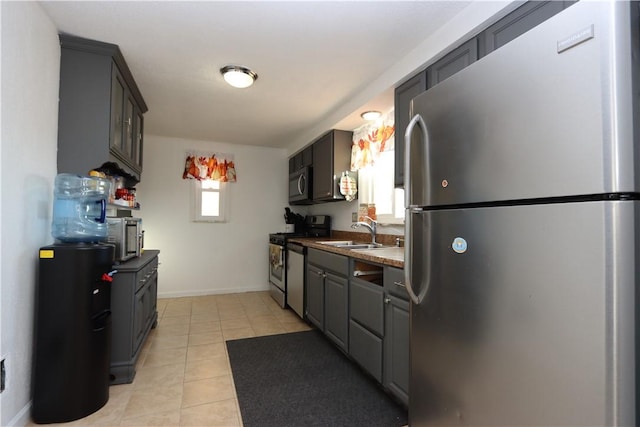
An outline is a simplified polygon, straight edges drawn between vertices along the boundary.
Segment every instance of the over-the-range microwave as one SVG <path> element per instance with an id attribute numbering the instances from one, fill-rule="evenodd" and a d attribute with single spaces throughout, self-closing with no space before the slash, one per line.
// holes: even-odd
<path id="1" fill-rule="evenodd" d="M 312 168 L 307 166 L 300 169 L 294 172 L 289 174 L 289 204 L 294 205 L 300 205 L 311 204 L 313 203 L 312 196 Z"/>
<path id="2" fill-rule="evenodd" d="M 116 261 L 122 262 L 141 255 L 143 245 L 143 239 L 144 233 L 142 229 L 142 218 L 125 217 L 121 218 L 107 217 L 108 232 L 107 242 L 115 245 L 115 257 Z"/>

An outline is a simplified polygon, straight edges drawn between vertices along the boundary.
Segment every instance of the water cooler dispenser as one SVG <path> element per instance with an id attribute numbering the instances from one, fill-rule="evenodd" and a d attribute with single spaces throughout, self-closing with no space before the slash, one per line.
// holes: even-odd
<path id="1" fill-rule="evenodd" d="M 104 221 L 105 204 L 109 189 L 108 181 L 74 175 L 62 174 L 56 177 L 52 233 L 57 240 L 55 244 L 41 248 L 39 254 L 38 281 L 36 291 L 32 388 L 32 420 L 37 423 L 67 422 L 87 416 L 104 406 L 109 399 L 111 334 L 110 286 L 114 253 L 114 246 L 100 242 L 106 238 L 106 225 Z"/>

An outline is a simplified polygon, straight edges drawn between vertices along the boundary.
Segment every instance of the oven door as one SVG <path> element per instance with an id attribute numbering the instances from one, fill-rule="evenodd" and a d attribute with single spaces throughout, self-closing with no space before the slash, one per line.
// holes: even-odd
<path id="1" fill-rule="evenodd" d="M 272 296 L 280 306 L 284 308 L 285 304 L 285 295 L 286 289 L 285 284 L 286 264 L 285 250 L 284 246 L 271 243 L 269 245 L 269 272 L 270 292 Z"/>

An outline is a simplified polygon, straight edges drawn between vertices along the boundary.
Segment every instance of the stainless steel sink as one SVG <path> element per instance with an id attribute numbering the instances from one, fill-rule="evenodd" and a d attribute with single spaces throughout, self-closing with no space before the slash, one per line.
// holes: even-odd
<path id="1" fill-rule="evenodd" d="M 380 244 L 362 243 L 357 242 L 344 240 L 345 241 L 324 241 L 316 242 L 321 244 L 335 247 L 345 249 L 364 249 L 379 248 L 384 246 Z"/>
<path id="2" fill-rule="evenodd" d="M 343 248 L 344 249 L 370 249 L 379 248 L 382 246 L 378 244 L 345 244 L 343 245 L 335 245 L 335 247 Z"/>
<path id="3" fill-rule="evenodd" d="M 343 240 L 345 241 L 321 241 L 317 242 L 317 243 L 330 246 L 340 246 L 349 245 L 354 243 L 353 241 L 349 241 Z"/>

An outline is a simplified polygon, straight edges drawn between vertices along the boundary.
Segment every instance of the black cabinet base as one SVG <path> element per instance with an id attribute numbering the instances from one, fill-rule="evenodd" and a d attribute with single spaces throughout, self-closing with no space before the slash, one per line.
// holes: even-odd
<path id="1" fill-rule="evenodd" d="M 86 417 L 103 407 L 109 399 L 109 356 L 111 348 L 112 318 L 110 310 L 110 284 L 103 276 L 111 270 L 114 254 L 114 246 L 106 244 L 55 244 L 40 249 L 38 269 L 38 283 L 36 288 L 31 417 L 35 423 L 52 423 L 67 422 Z"/>
<path id="2" fill-rule="evenodd" d="M 136 372 L 136 365 L 141 353 L 141 348 L 139 348 L 129 361 L 121 362 L 112 362 L 110 368 L 110 385 L 127 384 L 133 382 Z M 148 337 L 151 330 L 157 326 L 158 315 L 156 311 L 151 319 L 141 342 L 144 343 Z"/>

